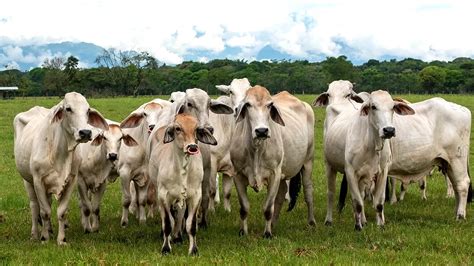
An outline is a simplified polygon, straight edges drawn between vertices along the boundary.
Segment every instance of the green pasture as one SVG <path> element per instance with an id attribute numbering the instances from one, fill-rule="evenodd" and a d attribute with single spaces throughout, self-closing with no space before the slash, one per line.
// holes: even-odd
<path id="1" fill-rule="evenodd" d="M 158 217 L 148 220 L 146 225 L 140 226 L 135 218 L 131 217 L 129 226 L 125 228 L 120 227 L 121 205 L 120 180 L 108 186 L 101 209 L 101 225 L 99 233 L 84 234 L 80 222 L 77 192 L 71 200 L 69 214 L 70 227 L 66 233 L 69 246 L 57 247 L 55 236 L 46 244 L 30 240 L 30 208 L 21 178 L 16 171 L 13 154 L 13 133 L 12 122 L 15 115 L 36 105 L 50 107 L 58 102 L 60 98 L 18 98 L 13 100 L 0 100 L 0 264 L 98 264 L 102 265 L 157 264 L 243 264 L 247 265 L 278 264 L 315 264 L 319 265 L 342 264 L 411 264 L 472 265 L 474 261 L 474 209 L 472 203 L 467 206 L 467 221 L 455 221 L 454 199 L 446 199 L 446 186 L 443 176 L 437 172 L 427 183 L 427 201 L 423 201 L 417 185 L 411 185 L 403 202 L 385 207 L 386 227 L 382 230 L 375 225 L 375 211 L 370 205 L 366 208 L 368 224 L 361 232 L 355 232 L 351 208 L 346 208 L 341 215 L 335 213 L 333 227 L 323 225 L 326 211 L 326 183 L 322 155 L 322 130 L 325 109 L 319 108 L 314 109 L 316 116 L 316 142 L 313 174 L 314 186 L 314 200 L 317 223 L 316 227 L 309 227 L 306 223 L 306 209 L 302 194 L 293 212 L 283 212 L 274 231 L 274 238 L 270 240 L 262 238 L 264 226 L 262 206 L 266 191 L 256 193 L 250 189 L 251 211 L 249 218 L 249 236 L 239 237 L 239 207 L 235 190 L 232 195 L 232 213 L 226 213 L 221 205 L 217 206 L 215 213 L 210 215 L 210 228 L 199 230 L 197 236 L 200 255 L 196 257 L 187 257 L 188 243 L 173 246 L 172 254 L 163 257 L 160 252 L 162 241 L 159 236 L 161 224 Z M 109 98 L 89 99 L 89 104 L 110 119 L 120 121 L 141 104 L 153 97 L 137 98 Z M 445 99 L 466 106 L 474 113 L 474 95 L 441 95 Z M 432 97 L 432 95 L 399 95 L 408 100 L 414 102 Z M 470 146 L 470 172 L 474 174 L 474 148 Z M 311 103 L 315 95 L 301 95 L 301 99 Z M 53 230 L 57 233 L 56 213 L 53 209 Z"/>

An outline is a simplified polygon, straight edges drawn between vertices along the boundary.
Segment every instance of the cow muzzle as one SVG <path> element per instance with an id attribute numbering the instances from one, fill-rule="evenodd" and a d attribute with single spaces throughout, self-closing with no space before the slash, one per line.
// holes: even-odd
<path id="1" fill-rule="evenodd" d="M 264 127 L 260 128 L 256 128 L 255 131 L 256 137 L 260 139 L 265 139 L 269 137 L 269 129 L 267 128 L 263 128 Z"/>
<path id="2" fill-rule="evenodd" d="M 83 130 L 79 130 L 79 142 L 86 142 L 91 140 L 92 135 L 92 131 L 87 129 L 81 129 Z"/>
<path id="3" fill-rule="evenodd" d="M 186 147 L 186 154 L 190 155 L 194 155 L 199 154 L 199 148 L 197 144 L 188 144 Z"/>
<path id="4" fill-rule="evenodd" d="M 387 139 L 391 139 L 389 138 L 395 137 L 395 128 L 393 127 L 387 127 L 383 128 L 383 134 L 382 138 Z"/>
<path id="5" fill-rule="evenodd" d="M 118 157 L 117 153 L 108 153 L 107 155 L 107 159 L 113 162 L 114 161 L 116 161 Z"/>

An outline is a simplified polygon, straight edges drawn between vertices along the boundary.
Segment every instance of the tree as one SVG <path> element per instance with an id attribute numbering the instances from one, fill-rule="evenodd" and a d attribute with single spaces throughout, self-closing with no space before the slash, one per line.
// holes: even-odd
<path id="1" fill-rule="evenodd" d="M 50 69 L 61 70 L 64 68 L 65 60 L 63 57 L 54 57 L 50 59 L 48 58 L 45 59 L 42 65 L 43 68 Z"/>
<path id="2" fill-rule="evenodd" d="M 437 66 L 430 66 L 423 68 L 419 73 L 419 75 L 422 89 L 431 94 L 431 93 L 442 92 L 446 78 L 446 73 L 445 69 Z"/>
<path id="3" fill-rule="evenodd" d="M 336 80 L 342 79 L 347 80 L 353 80 L 354 76 L 354 70 L 353 66 L 351 62 L 346 59 L 348 58 L 344 56 L 340 56 L 336 58 L 335 57 L 331 57 L 327 58 L 323 63 L 322 61 L 323 71 L 327 72 L 329 77 L 330 77 L 331 81 Z"/>

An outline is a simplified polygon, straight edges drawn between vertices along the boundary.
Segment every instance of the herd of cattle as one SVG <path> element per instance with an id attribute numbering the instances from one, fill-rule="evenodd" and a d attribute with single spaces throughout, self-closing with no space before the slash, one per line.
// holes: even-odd
<path id="1" fill-rule="evenodd" d="M 241 222 L 239 234 L 248 234 L 247 216 L 249 212 L 248 185 L 258 192 L 266 185 L 268 194 L 263 205 L 265 222 L 264 237 L 270 238 L 285 199 L 289 195 L 289 209 L 293 208 L 299 191 L 302 185 L 308 211 L 307 216 L 309 225 L 314 225 L 312 167 L 313 169 L 315 119 L 311 106 L 285 91 L 272 96 L 266 88 L 259 86 L 252 87 L 248 79 L 233 79 L 230 85 L 215 86 L 227 95 L 213 101 L 204 90 L 194 89 L 173 93 L 169 101 L 158 99 L 143 104 L 120 123 L 106 119 L 96 110 L 90 107 L 86 99 L 78 93 L 67 93 L 62 101 L 50 109 L 36 107 L 18 114 L 14 120 L 15 141 L 14 150 L 16 164 L 29 197 L 32 223 L 31 238 L 46 241 L 52 236 L 51 217 L 52 195 L 58 200 L 57 217 L 59 226 L 57 240 L 59 245 L 66 244 L 65 231 L 67 224 L 66 217 L 69 201 L 76 185 L 80 196 L 81 222 L 86 233 L 99 230 L 100 203 L 107 184 L 120 176 L 122 189 L 122 226 L 127 227 L 129 212 L 135 213 L 141 223 L 157 209 L 161 216 L 163 240 L 162 253 L 170 253 L 172 242 L 181 241 L 183 231 L 189 236 L 189 254 L 197 254 L 196 236 L 197 226 L 206 227 L 208 223 L 208 212 L 213 210 L 217 191 L 216 173 L 223 173 L 224 208 L 230 212 L 230 193 L 233 180 L 238 194 Z M 468 162 L 471 127 L 471 113 L 467 108 L 438 98 L 412 104 L 393 99 L 386 91 L 356 94 L 350 81 L 339 80 L 331 83 L 327 91 L 315 99 L 313 106 L 326 106 L 326 116 L 324 124 L 324 158 L 327 180 L 327 212 L 325 223 L 331 224 L 337 172 L 342 173 L 351 195 L 356 229 L 360 231 L 366 222 L 364 211 L 364 199 L 369 198 L 376 210 L 376 223 L 384 226 L 384 207 L 387 176 L 393 176 L 406 184 L 412 181 L 421 181 L 436 165 L 452 184 L 456 200 L 456 219 L 465 219 L 467 203 L 472 196 Z"/>

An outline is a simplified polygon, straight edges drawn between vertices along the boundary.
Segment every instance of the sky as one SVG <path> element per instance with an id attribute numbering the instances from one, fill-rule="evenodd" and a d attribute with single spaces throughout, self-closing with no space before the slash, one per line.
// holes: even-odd
<path id="1" fill-rule="evenodd" d="M 162 0 L 158 1 L 136 0 L 132 1 L 114 0 L 40 0 L 2 1 L 0 12 L 0 63 L 9 59 L 39 61 L 38 55 L 24 54 L 21 47 L 27 45 L 37 45 L 67 41 L 92 43 L 108 49 L 147 51 L 160 61 L 169 64 L 179 64 L 191 54 L 198 54 L 197 60 L 205 62 L 216 55 L 255 61 L 260 50 L 267 46 L 295 58 L 314 60 L 328 56 L 349 55 L 349 59 L 359 61 L 389 57 L 405 58 L 410 57 L 427 61 L 438 60 L 446 61 L 463 56 L 474 57 L 474 35 L 471 30 L 474 25 L 474 1 L 422 1 L 416 0 L 380 1 L 356 0 L 352 1 L 286 0 L 234 0 L 230 1 L 218 0 Z M 233 51 L 232 56 L 225 55 L 229 51 Z"/>

